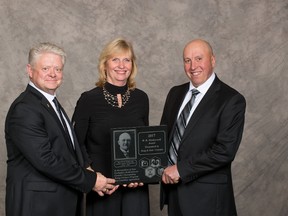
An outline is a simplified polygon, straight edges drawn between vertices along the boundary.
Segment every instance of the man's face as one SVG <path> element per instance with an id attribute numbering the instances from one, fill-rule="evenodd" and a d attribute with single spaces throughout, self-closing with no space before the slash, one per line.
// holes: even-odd
<path id="1" fill-rule="evenodd" d="M 212 49 L 211 51 L 207 44 L 200 40 L 195 40 L 197 41 L 193 41 L 185 47 L 183 54 L 184 68 L 186 74 L 191 81 L 194 86 L 197 87 L 204 83 L 211 75 L 213 71 L 213 69 L 215 65 L 215 58 L 212 54 Z"/>
<path id="2" fill-rule="evenodd" d="M 63 76 L 63 65 L 61 56 L 57 55 L 53 53 L 42 53 L 44 54 L 40 54 L 36 60 L 34 65 L 27 64 L 27 71 L 30 79 L 35 85 L 37 87 L 47 93 L 53 95 L 58 87 L 61 85 Z"/>
<path id="3" fill-rule="evenodd" d="M 131 142 L 131 137 L 128 133 L 124 133 L 120 135 L 119 138 L 118 143 L 120 147 L 120 149 L 125 150 L 123 151 L 127 151 L 129 149 Z"/>

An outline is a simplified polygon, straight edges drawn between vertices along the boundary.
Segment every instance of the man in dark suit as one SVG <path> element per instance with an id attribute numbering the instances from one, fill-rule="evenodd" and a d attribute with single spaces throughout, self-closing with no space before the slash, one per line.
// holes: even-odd
<path id="1" fill-rule="evenodd" d="M 242 137 L 246 104 L 244 97 L 238 92 L 221 81 L 214 72 L 215 62 L 215 58 L 212 48 L 209 43 L 201 39 L 197 39 L 188 43 L 185 47 L 183 53 L 184 68 L 190 82 L 172 88 L 167 97 L 161 121 L 162 124 L 168 125 L 169 142 L 171 145 L 168 156 L 170 164 L 164 171 L 162 176 L 161 193 L 161 210 L 165 204 L 168 204 L 168 216 L 233 216 L 237 215 L 234 198 L 231 171 L 231 164 L 234 159 Z M 187 102 L 191 102 L 189 111 L 185 119 L 181 114 Z"/>
<path id="2" fill-rule="evenodd" d="M 77 211 L 81 195 L 92 190 L 96 191 L 99 195 L 110 194 L 118 188 L 113 186 L 114 180 L 105 177 L 101 174 L 85 168 L 81 150 L 79 146 L 69 120 L 65 112 L 59 104 L 54 104 L 55 92 L 62 82 L 63 73 L 62 72 L 65 62 L 66 55 L 64 51 L 57 46 L 50 43 L 42 43 L 29 51 L 29 62 L 27 66 L 27 70 L 30 80 L 29 84 L 26 89 L 12 104 L 7 115 L 5 125 L 5 134 L 8 158 L 7 163 L 6 196 L 6 216 L 70 216 L 81 215 Z M 60 106 L 60 111 L 55 108 Z"/>

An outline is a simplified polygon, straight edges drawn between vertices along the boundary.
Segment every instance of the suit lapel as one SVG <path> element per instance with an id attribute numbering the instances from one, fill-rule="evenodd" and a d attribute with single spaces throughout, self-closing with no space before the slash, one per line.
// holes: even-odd
<path id="1" fill-rule="evenodd" d="M 54 119 L 55 118 L 58 123 L 58 125 L 62 127 L 61 122 L 60 122 L 58 117 L 54 109 L 51 105 L 49 101 L 37 90 L 31 86 L 29 85 L 28 85 L 26 90 L 30 92 L 41 101 L 42 106 L 47 110 L 48 110 L 51 115 L 52 115 Z"/>
<path id="2" fill-rule="evenodd" d="M 72 125 L 70 120 L 64 109 L 61 106 L 62 110 L 62 111 L 69 124 L 69 128 L 70 127 L 74 142 L 74 148 L 76 149 L 73 149 L 73 153 L 75 153 L 77 158 L 80 165 L 84 165 L 84 163 L 82 155 L 77 138 Z"/>
<path id="3" fill-rule="evenodd" d="M 84 165 L 84 161 L 82 155 L 82 153 L 79 146 L 74 130 L 70 120 L 67 114 L 61 105 L 60 103 L 60 108 L 64 116 L 68 122 L 73 138 L 74 143 L 74 149 L 71 145 L 71 141 L 69 137 L 66 136 L 69 135 L 65 132 L 61 122 L 60 121 L 58 117 L 59 116 L 56 116 L 60 126 L 62 130 L 63 135 L 65 136 L 66 142 L 68 146 L 68 147 L 72 153 L 75 158 L 77 158 L 78 161 L 80 165 Z M 55 113 L 54 109 L 52 108 L 54 113 Z"/>
<path id="4" fill-rule="evenodd" d="M 183 135 L 181 143 L 182 142 L 183 144 L 184 141 L 188 136 L 191 131 L 203 114 L 207 113 L 210 108 L 214 102 L 216 99 L 217 101 L 218 93 L 217 93 L 220 89 L 220 81 L 216 76 L 214 81 L 199 104 L 198 105 L 191 117 Z"/>
<path id="5" fill-rule="evenodd" d="M 179 94 L 176 95 L 175 103 L 174 104 L 174 108 L 171 110 L 174 110 L 173 115 L 173 120 L 174 124 L 172 128 L 175 128 L 176 121 L 178 116 L 178 113 L 183 102 L 183 100 L 184 100 L 188 90 L 189 90 L 189 83 L 188 83 L 184 85 L 183 88 L 180 89 Z"/>
<path id="6" fill-rule="evenodd" d="M 29 91 L 40 100 L 42 105 L 51 115 L 54 118 L 58 125 L 64 137 L 65 137 L 66 143 L 69 149 L 73 156 L 78 158 L 78 162 L 83 165 L 84 164 L 83 159 L 79 145 L 72 126 L 70 121 L 66 113 L 62 107 L 62 110 L 65 117 L 68 121 L 70 126 L 74 141 L 75 148 L 75 152 L 74 150 L 70 143 L 69 136 L 68 138 L 66 133 L 67 132 L 65 132 L 61 122 L 60 122 L 59 118 L 54 109 L 48 100 L 38 91 L 34 88 L 32 86 L 28 85 L 26 89 L 28 91 Z"/>
<path id="7" fill-rule="evenodd" d="M 176 127 L 176 123 L 179 110 L 187 93 L 187 92 L 189 89 L 189 83 L 187 83 L 177 92 L 178 93 L 174 95 L 175 99 L 171 97 L 173 102 L 172 114 L 171 117 L 173 124 L 169 133 L 169 142 L 167 143 L 171 143 L 171 139 L 173 138 L 173 134 Z"/>

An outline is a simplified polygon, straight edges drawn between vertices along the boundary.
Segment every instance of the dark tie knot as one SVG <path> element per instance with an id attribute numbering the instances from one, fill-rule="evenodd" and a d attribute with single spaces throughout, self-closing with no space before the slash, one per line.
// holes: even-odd
<path id="1" fill-rule="evenodd" d="M 55 105 L 57 110 L 60 111 L 60 106 L 58 101 L 56 97 L 54 97 L 53 101 Z"/>
<path id="2" fill-rule="evenodd" d="M 194 96 L 195 94 L 195 96 L 200 93 L 197 89 L 193 88 L 195 89 L 192 89 L 192 96 Z"/>
<path id="3" fill-rule="evenodd" d="M 59 103 L 56 97 L 54 97 L 53 101 L 55 104 L 59 104 Z"/>

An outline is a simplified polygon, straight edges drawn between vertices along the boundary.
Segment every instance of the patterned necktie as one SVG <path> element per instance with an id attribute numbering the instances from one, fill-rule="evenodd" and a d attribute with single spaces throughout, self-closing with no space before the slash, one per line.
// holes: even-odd
<path id="1" fill-rule="evenodd" d="M 62 108 L 56 97 L 53 100 L 54 103 L 58 112 L 60 119 L 61 122 L 65 132 L 66 132 L 66 134 L 69 140 L 71 145 L 73 148 L 74 150 L 74 145 L 70 136 L 68 128 L 65 120 L 64 119 L 63 115 L 61 110 Z"/>
<path id="2" fill-rule="evenodd" d="M 192 89 L 192 94 L 191 98 L 185 106 L 182 111 L 177 120 L 172 138 L 171 145 L 169 151 L 168 157 L 168 161 L 170 165 L 176 164 L 178 155 L 178 152 L 179 146 L 187 124 L 188 123 L 187 120 L 195 100 L 197 94 L 200 93 L 197 89 Z"/>

